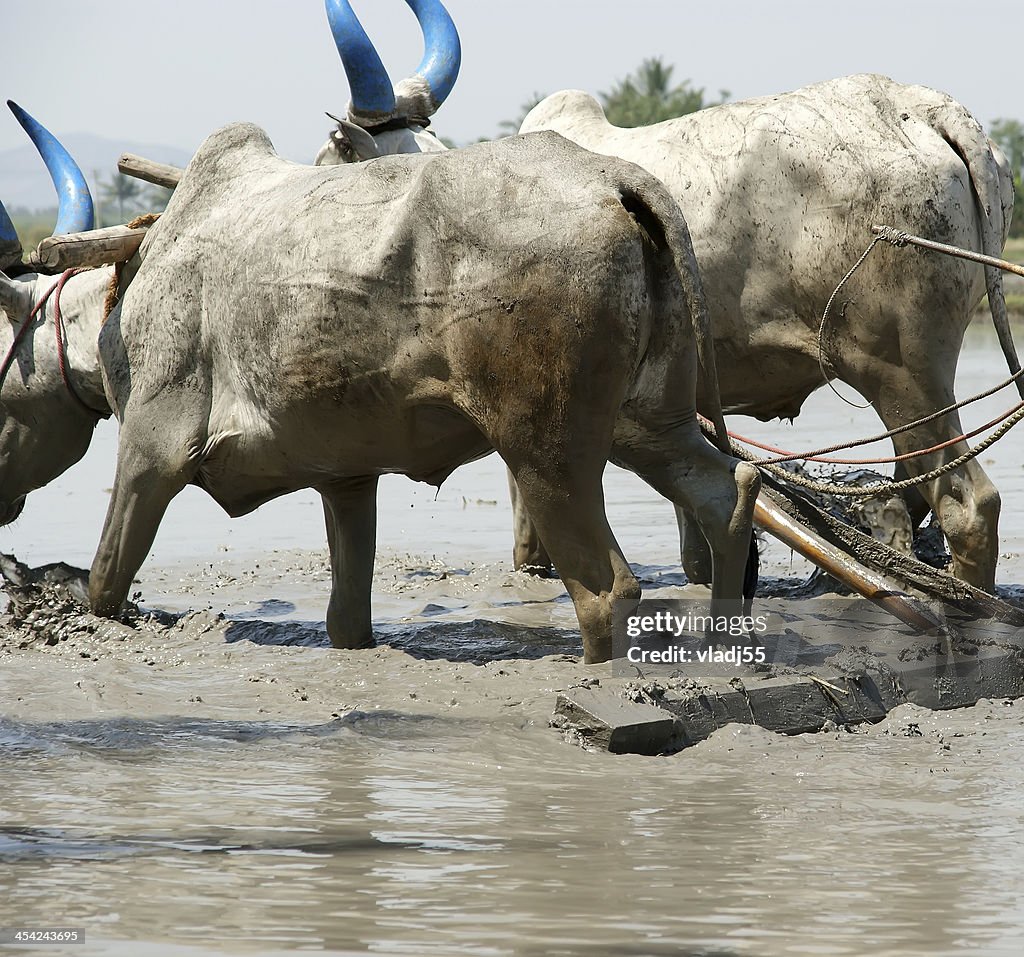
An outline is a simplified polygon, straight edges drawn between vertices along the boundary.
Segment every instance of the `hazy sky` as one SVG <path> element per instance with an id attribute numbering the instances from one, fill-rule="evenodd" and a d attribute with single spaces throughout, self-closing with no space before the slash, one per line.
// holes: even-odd
<path id="1" fill-rule="evenodd" d="M 1024 2 L 970 2 L 939 0 L 861 0 L 857 3 L 647 0 L 451 0 L 447 5 L 461 33 L 464 55 L 459 82 L 433 122 L 436 131 L 461 143 L 496 133 L 499 121 L 514 117 L 531 94 L 573 87 L 600 92 L 634 69 L 645 56 L 660 55 L 675 66 L 675 76 L 715 94 L 724 87 L 737 99 L 779 92 L 848 73 L 871 71 L 947 90 L 987 125 L 998 116 L 1024 119 L 1024 68 L 1016 51 L 1024 40 Z M 13 98 L 55 132 L 86 131 L 113 138 L 164 143 L 192 150 L 215 128 L 240 119 L 263 125 L 283 156 L 310 161 L 329 130 L 323 111 L 341 112 L 348 101 L 348 87 L 328 30 L 322 0 L 177 0 L 170 4 L 141 0 L 47 0 L 46 4 L 4 2 L 3 98 Z M 414 16 L 402 0 L 351 0 L 395 81 L 415 70 L 423 51 Z M 0 150 L 25 142 L 12 116 L 0 115 Z"/>

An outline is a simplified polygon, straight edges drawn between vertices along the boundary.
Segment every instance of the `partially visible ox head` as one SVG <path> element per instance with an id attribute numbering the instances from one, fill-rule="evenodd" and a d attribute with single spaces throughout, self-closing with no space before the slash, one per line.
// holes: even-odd
<path id="1" fill-rule="evenodd" d="M 345 120 L 333 117 L 338 126 L 316 156 L 315 165 L 338 165 L 371 159 L 383 155 L 442 151 L 446 148 L 427 128 L 430 117 L 449 95 L 457 77 L 461 60 L 460 41 L 453 21 L 439 0 L 405 0 L 416 16 L 424 36 L 424 56 L 416 72 L 393 87 L 381 60 L 347 0 L 326 0 L 327 17 L 350 85 L 351 97 Z"/>
<path id="2" fill-rule="evenodd" d="M 91 417 L 73 403 L 58 370 L 51 302 L 34 309 L 57 277 L 39 274 L 21 263 L 21 245 L 9 215 L 0 202 L 0 352 L 0 526 L 12 522 L 22 511 L 27 493 L 55 479 L 84 455 L 99 415 Z M 64 148 L 44 127 L 13 103 L 8 104 L 40 152 L 57 190 L 59 206 L 55 235 L 93 229 L 93 204 L 83 174 Z M 80 300 L 82 283 L 62 304 L 66 329 L 78 331 L 83 304 Z M 101 302 L 106 271 L 99 270 L 84 286 L 97 289 L 91 297 Z M 68 359 L 84 364 L 77 340 L 73 352 L 69 335 Z"/>

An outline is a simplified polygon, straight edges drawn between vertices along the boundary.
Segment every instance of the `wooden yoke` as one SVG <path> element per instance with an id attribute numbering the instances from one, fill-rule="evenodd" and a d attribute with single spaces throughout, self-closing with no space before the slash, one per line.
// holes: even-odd
<path id="1" fill-rule="evenodd" d="M 119 225 L 90 231 L 53 236 L 44 239 L 28 259 L 28 264 L 39 271 L 53 273 L 76 267 L 91 267 L 127 261 L 136 253 L 145 237 L 148 226 L 134 227 L 127 225 Z M 118 169 L 122 173 L 172 190 L 178 183 L 185 170 L 171 165 L 157 163 L 127 152 L 118 159 Z"/>
<path id="2" fill-rule="evenodd" d="M 130 153 L 125 153 L 118 159 L 118 169 L 122 174 L 143 180 L 150 183 L 171 189 L 175 188 L 184 172 L 182 168 L 171 165 L 158 163 Z"/>
<path id="3" fill-rule="evenodd" d="M 46 273 L 54 273 L 77 267 L 92 267 L 126 261 L 137 252 L 148 231 L 148 227 L 132 228 L 126 225 L 120 225 L 105 228 L 48 237 L 42 240 L 28 258 L 28 264 L 33 268 Z"/>

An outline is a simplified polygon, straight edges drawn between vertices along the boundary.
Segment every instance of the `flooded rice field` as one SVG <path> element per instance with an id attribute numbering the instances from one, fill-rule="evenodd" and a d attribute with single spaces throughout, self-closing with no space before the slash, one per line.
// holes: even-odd
<path id="1" fill-rule="evenodd" d="M 76 929 L 85 940 L 26 948 L 25 953 L 196 957 L 215 954 L 570 955 L 1018 955 L 1024 951 L 1024 701 L 987 700 L 962 711 L 934 713 L 906 704 L 876 725 L 791 738 L 737 724 L 672 757 L 614 756 L 575 748 L 548 726 L 556 692 L 609 672 L 607 666 L 583 666 L 573 610 L 559 582 L 514 574 L 503 466 L 493 457 L 460 470 L 438 491 L 397 478 L 382 482 L 374 613 L 380 648 L 356 652 L 330 650 L 323 626 L 329 583 L 320 503 L 312 493 L 291 496 L 232 521 L 198 490 L 188 489 L 172 504 L 135 591 L 148 616 L 129 626 L 76 616 L 40 616 L 0 636 L 0 942 L 15 929 Z M 0 532 L 0 549 L 33 566 L 60 561 L 87 566 L 98 538 L 113 471 L 116 431 L 106 423 L 85 460 L 51 487 L 32 495 L 19 523 Z M 672 509 L 631 476 L 610 468 L 606 483 L 610 519 L 628 558 L 651 593 L 682 585 Z M 731 418 L 732 428 L 795 449 L 878 431 L 877 418 L 823 391 L 794 425 Z M 1013 431 L 982 458 L 1003 497 L 1001 585 L 1024 584 L 1024 453 Z M 958 396 L 973 394 L 1006 374 L 993 335 L 976 323 L 961 363 Z M 779 545 L 766 543 L 764 574 L 801 579 L 810 569 Z M 965 411 L 964 425 L 981 424 L 1015 402 L 1008 390 Z"/>

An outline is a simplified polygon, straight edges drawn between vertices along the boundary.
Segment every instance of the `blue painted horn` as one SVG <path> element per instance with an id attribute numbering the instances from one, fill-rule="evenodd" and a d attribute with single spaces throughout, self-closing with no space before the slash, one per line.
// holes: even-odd
<path id="1" fill-rule="evenodd" d="M 358 116 L 382 120 L 391 116 L 395 108 L 395 97 L 391 82 L 380 58 L 347 0 L 325 0 L 325 6 L 332 33 L 348 79 L 351 92 L 350 112 Z"/>
<path id="2" fill-rule="evenodd" d="M 450 93 L 458 76 L 461 62 L 461 45 L 455 25 L 444 6 L 437 0 L 405 0 L 416 16 L 424 36 L 424 56 L 416 72 L 429 86 L 434 111 L 443 103 Z"/>
<path id="3" fill-rule="evenodd" d="M 58 194 L 58 216 L 53 235 L 86 231 L 94 228 L 94 212 L 92 199 L 82 172 L 69 154 L 53 135 L 14 102 L 7 100 L 8 105 L 21 125 L 25 130 L 43 159 Z"/>
<path id="4" fill-rule="evenodd" d="M 2 202 L 0 202 L 0 247 L 5 248 L 11 248 L 19 245 L 19 240 L 14 226 Z"/>

